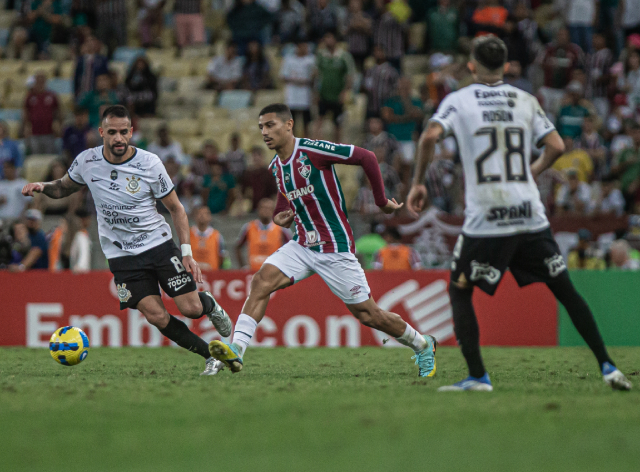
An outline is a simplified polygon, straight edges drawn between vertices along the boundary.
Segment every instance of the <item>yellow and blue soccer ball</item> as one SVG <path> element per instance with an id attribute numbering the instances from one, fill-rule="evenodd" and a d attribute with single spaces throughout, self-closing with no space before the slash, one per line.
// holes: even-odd
<path id="1" fill-rule="evenodd" d="M 73 366 L 79 364 L 87 357 L 89 348 L 89 340 L 85 333 L 79 328 L 71 326 L 65 326 L 56 330 L 51 337 L 49 345 L 51 356 L 59 363 L 66 366 Z"/>

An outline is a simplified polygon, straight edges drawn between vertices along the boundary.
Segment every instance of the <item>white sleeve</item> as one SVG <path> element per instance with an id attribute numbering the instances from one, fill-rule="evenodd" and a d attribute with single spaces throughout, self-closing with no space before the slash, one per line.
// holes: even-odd
<path id="1" fill-rule="evenodd" d="M 534 111 L 533 109 L 532 132 L 533 144 L 538 147 L 541 140 L 547 135 L 555 130 L 554 126 L 548 118 L 536 98 L 531 95 L 531 99 L 533 103 Z"/>
<path id="2" fill-rule="evenodd" d="M 84 159 L 84 154 L 86 153 L 81 153 L 76 157 L 67 172 L 72 181 L 78 184 L 83 185 L 87 185 L 82 176 L 82 167 L 83 169 L 82 163 Z"/>
<path id="3" fill-rule="evenodd" d="M 174 188 L 173 182 L 169 176 L 163 163 L 158 159 L 156 163 L 152 168 L 152 175 L 149 184 L 153 194 L 156 199 L 161 199 L 169 195 Z"/>
<path id="4" fill-rule="evenodd" d="M 443 127 L 445 137 L 453 134 L 455 124 L 459 116 L 460 111 L 457 106 L 457 102 L 455 94 L 448 94 L 440 104 L 437 111 L 428 122 L 435 122 L 439 124 Z"/>

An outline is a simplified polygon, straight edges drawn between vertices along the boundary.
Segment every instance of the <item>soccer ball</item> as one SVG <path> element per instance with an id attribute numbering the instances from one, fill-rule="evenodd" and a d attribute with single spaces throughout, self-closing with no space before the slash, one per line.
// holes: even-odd
<path id="1" fill-rule="evenodd" d="M 51 337 L 49 345 L 51 356 L 59 363 L 66 366 L 73 366 L 79 364 L 88 356 L 89 340 L 85 333 L 79 328 L 71 326 L 66 326 L 56 330 Z"/>

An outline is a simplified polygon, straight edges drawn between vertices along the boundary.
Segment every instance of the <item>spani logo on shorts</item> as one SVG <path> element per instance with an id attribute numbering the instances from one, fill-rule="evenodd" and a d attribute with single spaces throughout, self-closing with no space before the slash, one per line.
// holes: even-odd
<path id="1" fill-rule="evenodd" d="M 126 180 L 128 181 L 126 188 L 126 192 L 127 191 L 132 194 L 133 194 L 137 193 L 140 189 L 141 188 L 139 182 L 141 180 L 140 178 L 136 178 L 135 174 L 130 180 L 127 176 Z"/>
<path id="2" fill-rule="evenodd" d="M 549 274 L 551 277 L 555 277 L 565 270 L 566 270 L 566 265 L 564 260 L 562 256 L 558 254 L 556 254 L 548 258 L 544 259 L 544 263 L 546 264 L 549 269 Z"/>
<path id="3" fill-rule="evenodd" d="M 126 283 L 121 284 L 123 285 L 117 285 L 117 294 L 120 301 L 120 302 L 125 303 L 129 300 L 132 296 L 131 292 L 127 289 L 126 288 Z"/>
<path id="4" fill-rule="evenodd" d="M 501 272 L 496 268 L 491 266 L 487 263 L 480 263 L 476 261 L 471 261 L 471 265 L 472 271 L 470 277 L 471 281 L 478 281 L 484 279 L 491 284 L 496 284 L 500 280 Z"/>

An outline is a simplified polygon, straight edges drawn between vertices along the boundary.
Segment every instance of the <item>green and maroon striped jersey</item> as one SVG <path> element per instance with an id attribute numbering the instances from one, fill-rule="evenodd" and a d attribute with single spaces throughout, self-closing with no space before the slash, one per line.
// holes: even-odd
<path id="1" fill-rule="evenodd" d="M 324 253 L 345 252 L 355 252 L 354 237 L 348 219 L 344 196 L 333 164 L 361 165 L 371 183 L 377 205 L 382 207 L 387 203 L 379 167 L 375 155 L 369 151 L 350 145 L 337 144 L 325 141 L 296 138 L 296 144 L 292 155 L 283 162 L 277 154 L 269 165 L 280 192 L 275 214 L 290 208 L 294 211 L 296 232 L 293 240 L 311 250 Z"/>

